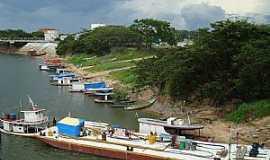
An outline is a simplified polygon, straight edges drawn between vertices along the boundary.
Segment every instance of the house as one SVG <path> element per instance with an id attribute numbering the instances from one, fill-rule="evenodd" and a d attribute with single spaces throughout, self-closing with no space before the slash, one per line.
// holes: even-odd
<path id="1" fill-rule="evenodd" d="M 56 29 L 48 28 L 43 28 L 39 30 L 44 33 L 45 40 L 48 41 L 55 41 L 58 37 L 59 39 L 59 33 Z"/>

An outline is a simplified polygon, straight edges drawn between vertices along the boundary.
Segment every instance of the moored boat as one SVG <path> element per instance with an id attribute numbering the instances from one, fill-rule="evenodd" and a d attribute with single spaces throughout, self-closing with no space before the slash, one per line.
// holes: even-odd
<path id="1" fill-rule="evenodd" d="M 170 159 L 179 160 L 224 160 L 235 159 L 241 157 L 244 159 L 265 160 L 269 160 L 270 156 L 270 151 L 267 149 L 262 149 L 259 145 L 245 146 L 241 147 L 235 144 L 225 144 L 196 141 L 182 137 L 179 137 L 166 143 L 155 134 L 151 133 L 145 138 L 138 137 L 129 130 L 122 128 L 101 127 L 93 128 L 91 124 L 86 127 L 86 122 L 80 119 L 68 117 L 58 122 L 56 127 L 52 127 L 42 131 L 40 135 L 36 136 L 36 138 L 51 146 L 62 149 L 84 153 L 100 156 L 111 158 L 127 160 L 166 160 Z"/>
<path id="2" fill-rule="evenodd" d="M 79 79 L 78 78 L 68 77 L 62 77 L 60 78 L 55 78 L 53 82 L 49 83 L 52 85 L 59 86 L 72 86 L 73 83 L 75 83 L 79 82 Z"/>
<path id="3" fill-rule="evenodd" d="M 1 118 L 0 117 L 0 121 L 2 124 L 0 130 L 0 132 L 7 134 L 14 135 L 32 137 L 38 134 L 39 132 L 47 127 L 48 122 L 48 118 L 46 113 L 46 109 L 41 109 L 36 105 L 33 102 L 29 96 L 29 99 L 31 103 L 31 109 L 23 110 L 17 115 L 16 113 L 9 114 L 5 114 L 5 116 Z"/>
<path id="4" fill-rule="evenodd" d="M 155 103 L 157 99 L 155 98 L 156 97 L 152 98 L 146 102 L 142 103 L 140 103 L 129 105 L 123 108 L 126 110 L 139 110 L 147 108 L 151 106 Z"/>

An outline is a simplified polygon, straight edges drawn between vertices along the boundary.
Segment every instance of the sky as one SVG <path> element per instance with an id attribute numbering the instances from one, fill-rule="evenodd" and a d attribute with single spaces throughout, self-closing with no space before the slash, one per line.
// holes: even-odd
<path id="1" fill-rule="evenodd" d="M 149 18 L 159 19 L 169 21 L 172 25 L 178 29 L 195 29 L 199 27 L 207 27 L 211 21 L 212 22 L 223 19 L 229 16 L 239 15 L 247 17 L 252 20 L 259 23 L 266 23 L 270 22 L 270 0 L 0 0 L 0 29 L 5 29 L 9 28 L 16 29 L 23 29 L 27 31 L 34 31 L 44 27 L 56 28 L 62 32 L 65 33 L 77 32 L 85 28 L 87 28 L 93 23 L 99 23 L 115 25 L 123 24 L 124 25 L 128 25 L 132 23 L 134 19 Z"/>

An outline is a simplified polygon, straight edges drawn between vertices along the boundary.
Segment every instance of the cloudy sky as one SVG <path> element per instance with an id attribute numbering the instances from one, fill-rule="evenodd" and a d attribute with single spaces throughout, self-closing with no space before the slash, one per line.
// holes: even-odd
<path id="1" fill-rule="evenodd" d="M 194 29 L 198 27 L 205 27 L 211 22 L 224 18 L 231 14 L 236 14 L 249 17 L 257 22 L 264 23 L 270 22 L 270 0 L 0 0 L 0 29 L 13 28 L 20 28 L 28 31 L 32 31 L 42 27 L 51 27 L 56 28 L 64 32 L 74 32 L 79 31 L 83 28 L 87 28 L 92 23 L 119 24 L 130 24 L 135 18 L 156 18 L 169 21 L 176 27 L 180 29 Z"/>

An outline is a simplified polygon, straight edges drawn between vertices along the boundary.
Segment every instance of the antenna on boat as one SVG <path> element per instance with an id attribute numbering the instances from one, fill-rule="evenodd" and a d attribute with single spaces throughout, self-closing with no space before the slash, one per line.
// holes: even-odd
<path id="1" fill-rule="evenodd" d="M 187 116 L 189 125 L 191 125 L 191 120 L 190 119 L 189 112 L 187 112 Z"/>
<path id="2" fill-rule="evenodd" d="M 29 95 L 27 95 L 29 102 L 31 105 L 33 110 L 36 110 L 35 106 L 36 108 L 36 106 L 33 101 Z"/>
<path id="3" fill-rule="evenodd" d="M 136 118 L 139 118 L 138 112 L 135 113 Z"/>

